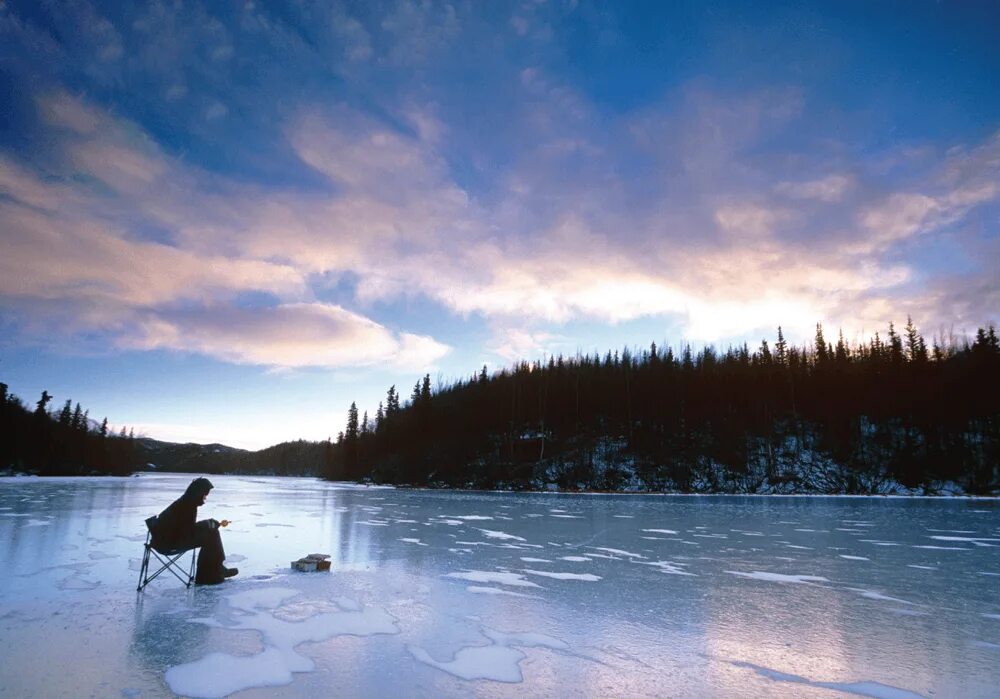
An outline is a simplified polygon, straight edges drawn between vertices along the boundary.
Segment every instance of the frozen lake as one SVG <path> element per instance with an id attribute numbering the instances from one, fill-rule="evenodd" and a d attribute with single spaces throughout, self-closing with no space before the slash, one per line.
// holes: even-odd
<path id="1" fill-rule="evenodd" d="M 1000 676 L 1000 503 L 994 500 L 945 499 L 628 496 L 430 492 L 357 487 L 308 479 L 220 477 L 199 516 L 233 520 L 223 537 L 230 563 L 241 575 L 218 587 L 186 589 L 171 576 L 158 577 L 140 596 L 135 593 L 147 517 L 159 512 L 182 492 L 192 477 L 163 474 L 126 478 L 0 478 L 0 695 L 7 697 L 85 697 L 234 696 L 451 697 L 589 696 L 994 697 Z M 292 573 L 289 562 L 313 551 L 332 554 L 331 573 Z"/>

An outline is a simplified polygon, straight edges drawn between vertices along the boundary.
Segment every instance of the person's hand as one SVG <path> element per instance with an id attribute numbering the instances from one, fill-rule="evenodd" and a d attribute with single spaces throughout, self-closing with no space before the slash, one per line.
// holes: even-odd
<path id="1" fill-rule="evenodd" d="M 220 520 L 219 525 L 221 527 L 225 527 L 229 525 L 230 521 L 225 519 L 221 521 Z"/>

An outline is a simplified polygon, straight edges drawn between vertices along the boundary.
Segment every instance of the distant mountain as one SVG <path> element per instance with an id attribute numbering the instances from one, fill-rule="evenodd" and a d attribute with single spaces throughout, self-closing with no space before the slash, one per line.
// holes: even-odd
<path id="1" fill-rule="evenodd" d="M 136 439 L 137 457 L 141 463 L 140 470 L 155 470 L 189 472 L 221 472 L 235 460 L 250 452 L 216 443 L 205 445 L 193 443 L 174 443 L 141 437 Z"/>
<path id="2" fill-rule="evenodd" d="M 301 440 L 282 443 L 257 451 L 241 449 L 218 443 L 206 444 L 166 442 L 148 438 L 136 438 L 138 457 L 141 462 L 138 470 L 213 473 L 248 473 L 274 475 L 322 475 L 326 444 Z"/>

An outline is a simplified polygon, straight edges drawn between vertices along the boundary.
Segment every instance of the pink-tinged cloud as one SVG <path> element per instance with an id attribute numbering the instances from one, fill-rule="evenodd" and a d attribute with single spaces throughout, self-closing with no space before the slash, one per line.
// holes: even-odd
<path id="1" fill-rule="evenodd" d="M 405 333 L 394 333 L 373 321 L 334 305 L 302 303 L 260 308 L 217 307 L 182 313 L 161 313 L 139 322 L 139 335 L 126 341 L 128 347 L 134 349 L 164 349 L 199 353 L 236 363 L 294 368 L 317 367 L 369 366 L 379 364 L 418 369 L 432 365 L 449 351 L 448 347 L 428 337 Z"/>
<path id="2" fill-rule="evenodd" d="M 790 197 L 798 199 L 813 199 L 829 203 L 842 201 L 845 196 L 856 184 L 854 180 L 850 175 L 842 174 L 832 174 L 819 179 L 797 182 L 781 182 L 775 187 L 775 191 Z"/>
<path id="3" fill-rule="evenodd" d="M 0 296 L 19 298 L 91 300 L 94 304 L 108 303 L 118 306 L 151 306 L 182 301 L 204 301 L 245 291 L 262 291 L 285 296 L 300 296 L 306 288 L 302 274 L 292 267 L 258 260 L 199 255 L 160 243 L 129 240 L 126 232 L 98 220 L 72 217 L 41 211 L 18 203 L 0 202 L 0 216 L 5 230 L 0 239 Z M 1 191 L 9 194 L 38 185 L 30 183 Z"/>

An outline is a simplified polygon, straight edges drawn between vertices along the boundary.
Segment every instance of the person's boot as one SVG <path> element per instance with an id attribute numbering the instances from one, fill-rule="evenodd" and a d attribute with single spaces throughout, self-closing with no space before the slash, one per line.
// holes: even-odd
<path id="1" fill-rule="evenodd" d="M 224 578 L 227 578 L 235 576 L 239 573 L 238 568 L 229 568 L 223 567 L 223 572 Z"/>

